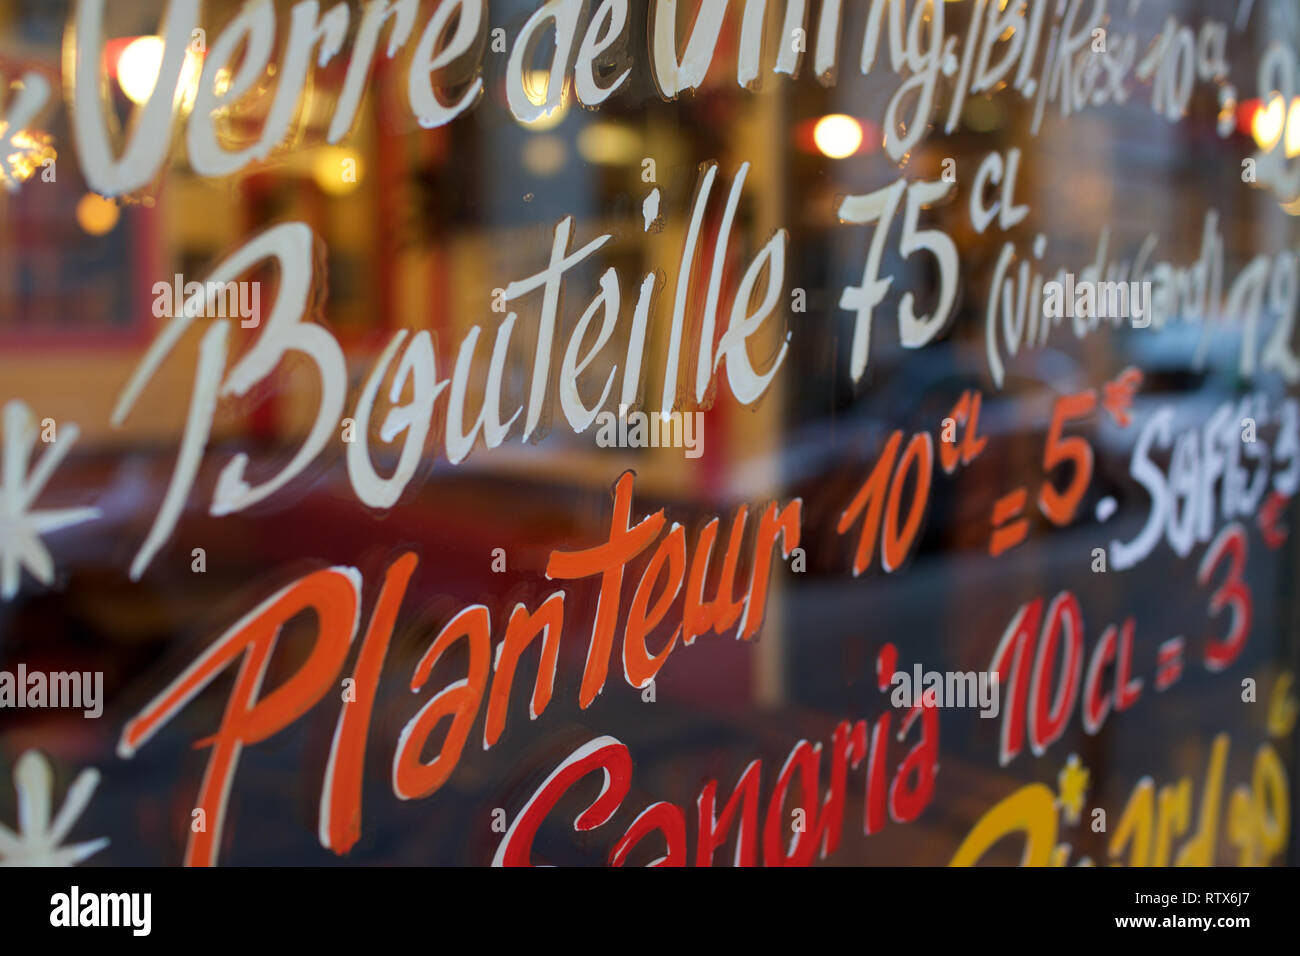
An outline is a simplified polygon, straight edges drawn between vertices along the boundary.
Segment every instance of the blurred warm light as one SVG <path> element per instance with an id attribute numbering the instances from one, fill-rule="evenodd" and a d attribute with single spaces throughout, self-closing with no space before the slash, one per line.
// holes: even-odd
<path id="1" fill-rule="evenodd" d="M 0 185 L 12 189 L 31 178 L 46 162 L 57 159 L 57 154 L 52 145 L 52 136 L 40 131 L 19 130 L 7 138 L 8 124 L 0 120 L 0 144 L 15 147 L 17 151 L 9 154 L 4 164 L 0 164 Z"/>
<path id="2" fill-rule="evenodd" d="M 1286 158 L 1293 158 L 1300 154 L 1300 96 L 1292 99 L 1288 112 L 1285 127 L 1284 142 Z"/>
<path id="3" fill-rule="evenodd" d="M 116 75 L 118 83 L 127 97 L 136 104 L 145 104 L 153 93 L 162 64 L 164 45 L 162 37 L 150 35 L 134 38 L 121 50 L 116 63 Z M 202 63 L 201 56 L 192 50 L 187 50 L 178 87 L 178 97 L 187 104 L 192 104 L 200 77 Z"/>
<path id="4" fill-rule="evenodd" d="M 824 154 L 817 142 L 816 129 L 822 117 L 811 117 L 794 123 L 790 130 L 793 145 L 802 152 L 819 156 Z M 879 127 L 867 119 L 854 119 L 862 131 L 863 141 L 856 151 L 857 155 L 869 154 L 883 146 L 883 134 Z"/>
<path id="5" fill-rule="evenodd" d="M 327 146 L 315 151 L 311 164 L 312 177 L 318 186 L 328 194 L 336 196 L 346 195 L 358 188 L 363 174 L 363 166 L 361 158 L 356 152 L 345 147 L 335 146 Z"/>
<path id="6" fill-rule="evenodd" d="M 145 103 L 153 91 L 161 65 L 164 45 L 159 36 L 141 36 L 130 42 L 121 52 L 117 66 L 117 79 L 127 97 L 137 104 Z"/>
<path id="7" fill-rule="evenodd" d="M 1244 135 L 1251 135 L 1254 117 L 1262 105 L 1260 100 L 1256 98 L 1248 98 L 1240 101 L 1237 108 L 1237 131 Z"/>
<path id="8" fill-rule="evenodd" d="M 813 132 L 814 143 L 822 154 L 833 159 L 844 158 L 853 154 L 861 147 L 864 137 L 862 126 L 856 119 L 842 114 L 831 114 L 818 119 Z"/>
<path id="9" fill-rule="evenodd" d="M 223 97 L 229 90 L 232 79 L 232 71 L 227 67 L 223 67 L 217 70 L 213 80 L 213 94 L 218 97 Z"/>
<path id="10" fill-rule="evenodd" d="M 1281 138 L 1286 122 L 1287 109 L 1283 97 L 1276 93 L 1269 101 L 1268 106 L 1255 110 L 1251 123 L 1251 132 L 1256 142 L 1265 153 L 1271 151 Z"/>
<path id="11" fill-rule="evenodd" d="M 545 70 L 529 70 L 524 75 L 523 89 L 528 100 L 536 106 L 543 106 L 548 99 L 550 72 Z M 525 124 L 531 130 L 541 132 L 555 128 L 566 118 L 568 111 L 568 103 L 562 98 L 560 104 L 548 115 L 543 115 L 536 120 Z"/>
<path id="12" fill-rule="evenodd" d="M 550 72 L 543 70 L 530 70 L 523 75 L 524 94 L 533 105 L 541 106 L 545 104 L 549 87 Z"/>
<path id="13" fill-rule="evenodd" d="M 93 193 L 87 193 L 78 201 L 75 212 L 77 222 L 86 233 L 97 236 L 110 232 L 117 224 L 119 217 L 119 209 L 115 202 Z"/>
<path id="14" fill-rule="evenodd" d="M 640 152 L 640 139 L 632 129 L 616 122 L 598 121 L 586 126 L 580 133 L 577 139 L 578 152 L 589 162 L 606 165 L 621 165 L 634 161 Z"/>
<path id="15" fill-rule="evenodd" d="M 525 168 L 531 173 L 540 177 L 548 178 L 558 173 L 567 162 L 568 155 L 564 140 L 553 134 L 532 138 L 525 144 L 521 156 Z"/>

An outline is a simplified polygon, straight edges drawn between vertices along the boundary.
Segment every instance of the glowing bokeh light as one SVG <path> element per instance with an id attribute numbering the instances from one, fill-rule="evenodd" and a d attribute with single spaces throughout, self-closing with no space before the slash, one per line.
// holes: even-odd
<path id="1" fill-rule="evenodd" d="M 120 214 L 117 204 L 113 200 L 107 199 L 93 193 L 87 193 L 78 201 L 75 212 L 78 224 L 88 234 L 98 236 L 108 233 L 117 225 Z"/>
<path id="2" fill-rule="evenodd" d="M 1300 96 L 1292 99 L 1288 112 L 1285 127 L 1284 141 L 1285 155 L 1289 159 L 1300 155 Z"/>
<path id="3" fill-rule="evenodd" d="M 532 70 L 525 73 L 523 86 L 525 95 L 531 103 L 537 106 L 544 106 L 548 99 L 550 72 L 543 70 Z M 535 120 L 524 124 L 530 130 L 538 132 L 548 131 L 560 125 L 568 114 L 568 100 L 562 97 L 559 104 L 548 114 L 544 114 Z"/>
<path id="4" fill-rule="evenodd" d="M 1281 95 L 1276 94 L 1269 100 L 1268 105 L 1255 111 L 1251 124 L 1252 134 L 1256 142 L 1265 153 L 1271 151 L 1282 136 L 1286 120 L 1287 111 L 1285 101 Z"/>
<path id="5" fill-rule="evenodd" d="M 577 149 L 584 159 L 591 163 L 606 165 L 621 165 L 632 161 L 638 157 L 642 151 L 640 138 L 635 131 L 624 125 L 614 122 L 598 121 L 586 126 L 577 137 Z"/>
<path id="6" fill-rule="evenodd" d="M 117 65 L 117 78 L 120 86 L 129 99 L 138 104 L 146 103 L 153 92 L 162 63 L 164 44 L 159 36 L 141 36 L 129 43 L 121 52 Z"/>
<path id="7" fill-rule="evenodd" d="M 861 124 L 854 118 L 841 114 L 830 114 L 819 119 L 814 128 L 813 137 L 818 150 L 824 155 L 833 159 L 840 159 L 855 154 L 863 143 L 864 136 Z"/>
<path id="8" fill-rule="evenodd" d="M 148 35 L 135 38 L 122 49 L 116 64 L 117 82 L 127 97 L 136 104 L 145 104 L 154 91 L 161 68 L 165 44 L 160 36 Z M 178 99 L 185 103 L 187 107 L 193 103 L 202 71 L 202 55 L 193 49 L 187 49 L 178 86 Z"/>
<path id="9" fill-rule="evenodd" d="M 358 188 L 364 172 L 361 157 L 351 149 L 338 146 L 328 146 L 316 150 L 311 165 L 312 177 L 321 190 L 332 196 L 341 196 L 352 192 Z"/>

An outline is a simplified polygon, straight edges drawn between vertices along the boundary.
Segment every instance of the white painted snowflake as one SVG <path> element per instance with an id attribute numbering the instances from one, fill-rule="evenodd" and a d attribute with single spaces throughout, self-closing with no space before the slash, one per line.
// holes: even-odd
<path id="1" fill-rule="evenodd" d="M 79 434 L 77 426 L 71 422 L 62 426 L 62 434 L 52 441 L 35 466 L 30 467 L 38 436 L 35 417 L 23 402 L 11 401 L 5 405 L 3 412 L 4 430 L 3 444 L 0 448 L 0 599 L 11 600 L 18 592 L 22 567 L 44 584 L 50 585 L 54 578 L 53 560 L 41 537 L 45 533 L 97 518 L 100 509 L 88 507 L 38 511 L 31 507 L 56 469 L 71 449 Z"/>
<path id="2" fill-rule="evenodd" d="M 93 769 L 83 770 L 69 788 L 62 807 L 51 822 L 53 775 L 48 759 L 37 750 L 29 750 L 22 754 L 15 767 L 13 778 L 18 800 L 18 834 L 0 824 L 0 866 L 69 866 L 84 860 L 108 845 L 109 839 L 103 838 L 65 847 L 60 845 L 88 805 L 99 780 L 99 773 Z"/>

